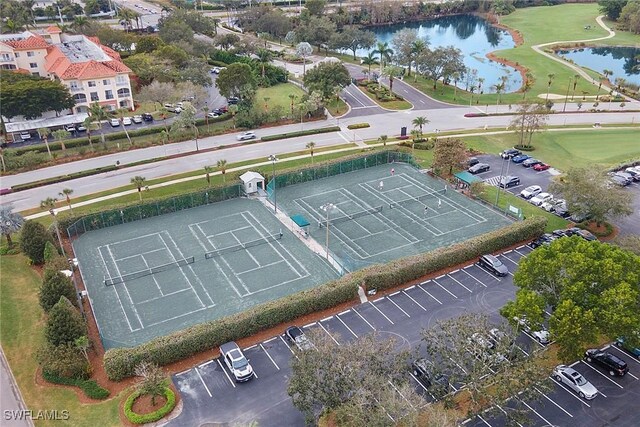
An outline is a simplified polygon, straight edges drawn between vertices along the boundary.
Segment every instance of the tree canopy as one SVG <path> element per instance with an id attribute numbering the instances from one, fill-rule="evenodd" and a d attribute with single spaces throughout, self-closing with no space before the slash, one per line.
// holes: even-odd
<path id="1" fill-rule="evenodd" d="M 248 95 L 251 99 L 255 94 L 257 86 L 256 78 L 253 73 L 251 66 L 243 63 L 234 63 L 229 65 L 226 69 L 221 70 L 217 79 L 216 80 L 216 85 L 222 95 L 227 98 L 238 96 L 244 99 Z"/>
<path id="2" fill-rule="evenodd" d="M 304 77 L 304 83 L 310 92 L 317 91 L 321 93 L 324 99 L 327 99 L 334 94 L 334 88 L 348 86 L 351 82 L 351 78 L 349 72 L 342 62 L 322 62 L 315 67 L 307 71 Z"/>
<path id="3" fill-rule="evenodd" d="M 67 87 L 58 82 L 43 78 L 35 78 L 21 74 L 3 71 L 0 75 L 2 82 L 2 91 L 0 91 L 0 113 L 10 119 L 17 116 L 22 116 L 28 120 L 37 118 L 47 111 L 54 111 L 59 112 L 73 107 L 75 103 Z"/>

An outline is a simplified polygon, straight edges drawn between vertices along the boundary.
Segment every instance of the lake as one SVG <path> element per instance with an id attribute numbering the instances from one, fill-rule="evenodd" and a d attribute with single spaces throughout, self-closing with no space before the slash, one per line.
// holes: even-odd
<path id="1" fill-rule="evenodd" d="M 506 91 L 510 92 L 518 90 L 522 84 L 522 78 L 519 72 L 511 67 L 505 66 L 489 60 L 485 55 L 496 50 L 509 49 L 515 47 L 515 42 L 508 32 L 490 25 L 487 21 L 479 17 L 471 15 L 457 15 L 437 18 L 429 21 L 391 25 L 371 28 L 380 42 L 388 42 L 390 47 L 392 38 L 395 33 L 405 28 L 417 29 L 420 38 L 428 38 L 431 48 L 448 46 L 452 45 L 461 50 L 464 56 L 464 62 L 468 69 L 478 69 L 478 78 L 484 78 L 483 89 L 485 93 L 496 92 L 491 86 L 499 83 L 502 76 L 507 76 Z M 366 56 L 370 50 L 361 49 L 356 52 L 359 57 Z M 457 85 L 464 89 L 467 84 L 464 80 Z"/>
<path id="2" fill-rule="evenodd" d="M 613 75 L 608 78 L 613 84 L 616 78 L 623 78 L 628 82 L 640 85 L 640 61 L 634 58 L 640 54 L 640 48 L 630 47 L 613 47 L 597 47 L 567 50 L 558 50 L 556 53 L 562 57 L 573 60 L 577 65 L 591 69 L 601 74 L 606 69 L 612 71 Z"/>

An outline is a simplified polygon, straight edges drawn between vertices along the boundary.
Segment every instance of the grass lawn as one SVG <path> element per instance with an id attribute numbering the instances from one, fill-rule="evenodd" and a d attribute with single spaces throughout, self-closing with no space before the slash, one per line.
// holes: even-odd
<path id="1" fill-rule="evenodd" d="M 291 100 L 288 96 L 292 94 L 298 97 L 294 100 L 294 104 L 300 101 L 299 100 L 305 93 L 301 88 L 291 83 L 283 83 L 266 88 L 259 88 L 256 94 L 254 104 L 258 109 L 264 109 L 265 105 L 265 98 L 270 98 L 266 103 L 270 109 L 278 105 L 282 106 L 285 112 L 290 112 L 291 108 Z"/>
<path id="2" fill-rule="evenodd" d="M 386 101 L 384 102 L 380 101 L 372 94 L 365 89 L 367 88 L 359 87 L 359 89 L 372 100 L 382 107 L 391 110 L 404 110 L 413 108 L 412 104 L 407 101 L 403 100 Z"/>
<path id="3" fill-rule="evenodd" d="M 348 107 L 346 103 L 342 99 L 338 98 L 338 99 L 333 98 L 325 105 L 330 114 L 335 117 L 338 117 L 344 114 L 348 111 Z"/>
<path id="4" fill-rule="evenodd" d="M 43 340 L 43 313 L 38 302 L 37 293 L 42 279 L 28 265 L 27 258 L 22 255 L 1 256 L 2 280 L 0 284 L 0 292 L 3 296 L 0 300 L 0 340 L 1 344 L 28 408 L 32 410 L 68 410 L 70 418 L 66 421 L 40 421 L 35 424 L 41 426 L 115 426 L 120 425 L 118 413 L 118 398 L 113 396 L 107 401 L 90 405 L 80 404 L 75 392 L 64 388 L 51 386 L 40 386 L 35 383 L 35 375 L 37 368 L 35 357 L 36 350 Z"/>
<path id="5" fill-rule="evenodd" d="M 631 159 L 640 158 L 640 146 L 637 142 L 640 137 L 640 131 L 636 129 L 617 129 L 611 130 L 599 129 L 591 131 L 553 132 L 545 132 L 534 136 L 533 143 L 535 149 L 532 154 L 534 156 L 558 169 L 566 171 L 573 166 L 592 166 L 597 164 L 609 167 Z M 517 141 L 517 134 L 505 134 L 463 137 L 464 141 L 469 147 L 482 152 L 497 153 L 506 148 L 512 147 Z"/>

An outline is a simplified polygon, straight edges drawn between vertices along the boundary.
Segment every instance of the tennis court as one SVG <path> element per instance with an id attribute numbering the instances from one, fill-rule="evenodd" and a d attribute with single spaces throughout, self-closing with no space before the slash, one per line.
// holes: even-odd
<path id="1" fill-rule="evenodd" d="M 87 232 L 72 242 L 105 348 L 133 346 L 192 325 L 250 309 L 254 305 L 321 284 L 337 277 L 335 270 L 307 248 L 293 233 L 288 230 L 257 200 L 235 199 Z"/>
<path id="2" fill-rule="evenodd" d="M 287 186 L 277 189 L 278 204 L 290 215 L 301 214 L 311 222 L 310 235 L 324 245 L 326 237 L 327 205 L 331 205 L 328 215 L 329 223 L 329 250 L 348 272 L 373 264 L 384 262 L 450 245 L 510 224 L 510 220 L 445 186 L 443 182 L 428 176 L 407 164 L 393 163 L 382 166 L 376 166 L 307 183 Z"/>

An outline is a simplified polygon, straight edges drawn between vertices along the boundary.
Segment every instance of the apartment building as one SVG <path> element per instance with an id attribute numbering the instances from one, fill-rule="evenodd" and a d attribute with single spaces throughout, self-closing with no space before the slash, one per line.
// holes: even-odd
<path id="1" fill-rule="evenodd" d="M 129 75 L 131 71 L 121 60 L 120 55 L 111 48 L 101 45 L 97 38 L 80 35 L 63 34 L 57 26 L 51 26 L 41 33 L 27 31 L 17 34 L 0 34 L 0 68 L 41 76 L 57 80 L 68 87 L 76 103 L 73 113 L 85 113 L 90 105 L 96 102 L 110 110 L 122 108 L 133 109 L 133 99 Z"/>

